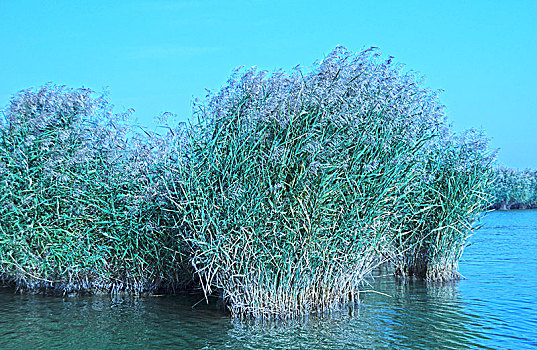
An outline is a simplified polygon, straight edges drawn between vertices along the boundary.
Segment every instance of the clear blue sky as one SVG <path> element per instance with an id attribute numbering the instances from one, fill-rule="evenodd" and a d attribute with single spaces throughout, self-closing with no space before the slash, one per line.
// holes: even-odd
<path id="1" fill-rule="evenodd" d="M 493 146 L 501 148 L 500 162 L 513 168 L 537 167 L 537 1 L 270 1 L 23 1 L 0 0 L 0 105 L 5 106 L 13 94 L 23 88 L 42 85 L 49 81 L 74 87 L 83 86 L 98 90 L 109 86 L 112 102 L 119 108 L 134 108 L 140 123 L 151 125 L 154 115 L 164 111 L 176 112 L 183 121 L 190 117 L 192 98 L 205 96 L 204 88 L 217 89 L 224 84 L 233 67 L 256 65 L 262 69 L 291 68 L 298 64 L 307 66 L 323 57 L 339 44 L 354 50 L 378 45 L 386 56 L 391 55 L 411 69 L 419 71 L 427 76 L 426 85 L 436 89 L 444 89 L 443 102 L 447 105 L 449 117 L 457 130 L 472 127 L 484 128 L 493 139 Z"/>

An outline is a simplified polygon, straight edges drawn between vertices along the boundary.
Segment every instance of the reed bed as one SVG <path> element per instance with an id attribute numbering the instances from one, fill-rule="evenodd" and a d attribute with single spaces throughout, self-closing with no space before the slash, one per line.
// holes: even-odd
<path id="1" fill-rule="evenodd" d="M 376 266 L 393 263 L 399 275 L 435 279 L 455 279 L 457 264 L 474 221 L 488 200 L 485 189 L 489 182 L 492 156 L 487 150 L 485 137 L 475 130 L 458 137 L 451 133 L 436 92 L 422 87 L 419 76 L 388 60 L 383 60 L 374 48 L 354 54 L 340 47 L 307 71 L 297 68 L 289 73 L 278 71 L 272 74 L 252 69 L 235 72 L 224 88 L 195 105 L 195 122 L 190 126 L 183 156 L 172 171 L 181 178 L 169 194 L 178 216 L 183 218 L 184 237 L 195 274 L 206 295 L 220 293 L 234 316 L 281 317 L 330 310 L 357 300 L 364 280 Z"/>
<path id="2" fill-rule="evenodd" d="M 164 210 L 163 181 L 165 177 L 161 171 L 165 154 L 161 137 L 152 137 L 151 133 L 135 129 L 124 122 L 129 113 L 119 115 L 112 113 L 112 107 L 105 96 L 95 97 L 92 91 L 84 89 L 70 89 L 49 84 L 41 88 L 22 91 L 13 98 L 2 119 L 0 141 L 0 274 L 5 282 L 13 283 L 21 289 L 42 290 L 60 293 L 83 292 L 106 293 L 150 293 L 156 290 L 174 288 L 182 283 L 182 276 L 178 275 L 182 257 L 172 219 Z"/>
<path id="3" fill-rule="evenodd" d="M 3 282 L 14 283 L 21 289 L 72 292 L 141 294 L 199 287 L 207 298 L 218 295 L 235 317 L 284 318 L 333 310 L 357 302 L 368 276 L 379 266 L 389 266 L 397 275 L 438 281 L 458 278 L 457 264 L 477 218 L 490 201 L 493 154 L 488 151 L 486 136 L 474 129 L 457 136 L 451 131 L 437 93 L 424 87 L 421 77 L 370 48 L 356 54 L 339 47 L 309 69 L 296 68 L 290 72 L 278 71 L 271 74 L 254 68 L 236 71 L 222 89 L 195 103 L 194 117 L 188 126 L 166 127 L 162 134 L 135 127 L 129 120 L 130 113 L 114 114 L 106 97 L 96 97 L 92 91 L 48 85 L 40 89 L 22 91 L 14 97 L 1 119 L 0 162 L 0 276 Z"/>

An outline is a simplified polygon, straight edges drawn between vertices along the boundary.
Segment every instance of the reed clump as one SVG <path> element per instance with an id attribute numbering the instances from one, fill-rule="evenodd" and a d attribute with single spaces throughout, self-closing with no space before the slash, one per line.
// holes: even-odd
<path id="1" fill-rule="evenodd" d="M 182 284 L 184 276 L 179 276 L 182 256 L 176 230 L 169 214 L 162 208 L 166 207 L 163 191 L 165 176 L 162 170 L 165 160 L 164 138 L 129 126 L 126 122 L 129 113 L 114 114 L 106 96 L 96 97 L 92 91 L 85 89 L 71 89 L 50 84 L 38 89 L 23 90 L 13 97 L 1 120 L 0 137 L 0 273 L 4 283 L 12 283 L 21 289 L 50 291 L 60 293 L 82 292 L 105 293 L 150 293 L 160 289 L 172 289 Z"/>
<path id="2" fill-rule="evenodd" d="M 181 226 L 193 270 L 206 295 L 219 291 L 234 315 L 277 317 L 327 311 L 357 300 L 363 280 L 378 264 L 393 263 L 400 275 L 436 279 L 456 278 L 457 263 L 475 219 L 488 199 L 485 188 L 488 184 L 492 158 L 482 134 L 472 131 L 464 136 L 454 136 L 450 130 L 436 92 L 422 87 L 420 77 L 389 60 L 383 60 L 374 48 L 355 54 L 339 47 L 308 71 L 298 68 L 289 73 L 281 71 L 270 74 L 252 69 L 236 72 L 223 88 L 195 106 L 195 121 L 188 130 L 188 137 L 182 155 L 171 172 L 179 175 L 173 189 L 168 192 L 178 217 L 182 218 Z"/>
<path id="3" fill-rule="evenodd" d="M 436 281 L 450 280 L 459 278 L 458 263 L 470 234 L 476 229 L 475 224 L 492 200 L 490 191 L 494 178 L 492 170 L 495 153 L 488 150 L 486 138 L 482 131 L 468 130 L 459 135 L 447 132 L 433 144 L 428 153 L 428 159 L 419 170 L 422 174 L 413 191 L 405 200 L 405 207 L 400 234 L 407 239 L 400 245 L 398 240 L 392 261 L 395 263 L 397 273 L 404 276 L 413 276 Z"/>

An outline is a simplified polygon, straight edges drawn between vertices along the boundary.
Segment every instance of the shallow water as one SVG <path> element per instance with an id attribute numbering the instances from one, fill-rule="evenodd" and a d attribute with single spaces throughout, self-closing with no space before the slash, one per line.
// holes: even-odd
<path id="1" fill-rule="evenodd" d="M 192 296 L 170 296 L 139 298 L 113 299 L 106 297 L 47 297 L 14 294 L 13 289 L 0 288 L 0 349 L 161 349 L 165 348 L 198 349 L 390 349 L 398 348 L 433 349 L 481 348 L 490 349 L 514 349 L 537 348 L 537 211 L 491 212 L 482 222 L 486 225 L 473 236 L 460 264 L 460 271 L 467 278 L 458 282 L 442 284 L 428 284 L 421 282 L 399 283 L 390 277 L 377 279 L 373 284 L 373 289 L 389 294 L 363 293 L 363 304 L 353 310 L 322 317 L 310 317 L 295 321 L 261 323 L 255 322 L 235 322 L 214 306 L 201 303 L 192 308 L 199 300 Z"/>

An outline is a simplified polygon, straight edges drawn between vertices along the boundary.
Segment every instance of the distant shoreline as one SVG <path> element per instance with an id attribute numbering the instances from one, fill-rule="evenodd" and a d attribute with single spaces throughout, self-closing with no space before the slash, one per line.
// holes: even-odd
<path id="1" fill-rule="evenodd" d="M 503 204 L 495 204 L 489 207 L 489 210 L 505 211 L 522 210 L 533 210 L 537 209 L 537 205 L 528 205 L 517 203 L 509 205 Z"/>

